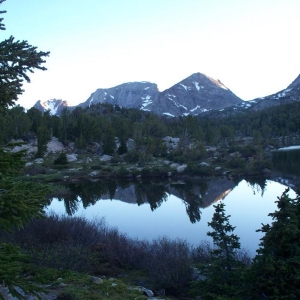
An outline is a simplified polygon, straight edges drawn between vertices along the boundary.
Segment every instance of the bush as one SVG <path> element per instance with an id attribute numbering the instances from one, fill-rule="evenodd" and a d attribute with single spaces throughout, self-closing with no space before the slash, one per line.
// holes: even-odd
<path id="1" fill-rule="evenodd" d="M 187 242 L 182 240 L 171 240 L 165 237 L 154 240 L 149 246 L 149 251 L 147 259 L 144 260 L 144 266 L 153 282 L 156 289 L 164 288 L 169 294 L 178 294 L 183 292 L 189 285 L 191 278 L 192 271 L 191 266 L 191 249 Z"/>
<path id="2" fill-rule="evenodd" d="M 123 158 L 124 158 L 124 161 L 128 163 L 137 163 L 139 160 L 139 155 L 137 151 L 130 151 L 126 153 Z"/>
<path id="3" fill-rule="evenodd" d="M 61 152 L 59 156 L 54 160 L 54 164 L 57 165 L 64 165 L 68 164 L 68 161 L 67 156 L 65 152 Z"/>
<path id="4" fill-rule="evenodd" d="M 229 161 L 228 165 L 230 168 L 237 169 L 244 169 L 246 167 L 246 163 L 245 159 L 239 158 L 240 157 L 235 157 Z"/>

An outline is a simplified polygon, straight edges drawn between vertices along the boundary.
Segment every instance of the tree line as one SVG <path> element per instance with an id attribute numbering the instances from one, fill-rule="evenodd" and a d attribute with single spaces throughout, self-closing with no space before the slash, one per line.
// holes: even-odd
<path id="1" fill-rule="evenodd" d="M 117 153 L 122 154 L 127 151 L 126 142 L 133 138 L 135 150 L 141 153 L 154 156 L 162 156 L 166 150 L 163 143 L 162 138 L 168 136 L 180 138 L 179 149 L 183 153 L 191 149 L 191 145 L 219 145 L 230 146 L 245 138 L 252 138 L 254 145 L 261 145 L 276 144 L 281 136 L 300 137 L 300 102 L 291 103 L 270 108 L 260 111 L 248 111 L 237 113 L 227 117 L 201 116 L 190 116 L 171 118 L 156 115 L 136 109 L 128 109 L 108 104 L 97 104 L 85 109 L 78 107 L 72 110 L 68 109 L 63 110 L 60 117 L 51 115 L 49 110 L 43 113 L 34 107 L 26 111 L 22 106 L 15 106 L 8 110 L 0 116 L 0 125 L 2 129 L 0 133 L 0 144 L 5 145 L 12 139 L 22 138 L 26 140 L 37 136 L 41 143 L 39 155 L 43 153 L 42 145 L 53 136 L 57 137 L 65 145 L 70 142 L 74 142 L 77 148 L 83 149 L 93 142 L 100 143 L 103 147 L 103 153 L 110 155 Z M 116 148 L 116 136 L 119 141 L 119 149 Z"/>

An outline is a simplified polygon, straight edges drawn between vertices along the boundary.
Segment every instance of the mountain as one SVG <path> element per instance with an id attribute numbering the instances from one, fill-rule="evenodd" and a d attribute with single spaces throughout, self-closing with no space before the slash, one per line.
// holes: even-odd
<path id="1" fill-rule="evenodd" d="M 133 82 L 127 83 L 108 89 L 98 89 L 84 102 L 78 106 L 85 108 L 98 103 L 109 103 L 113 105 L 117 105 L 128 108 L 137 108 L 146 111 L 150 111 L 156 114 L 172 116 L 197 115 L 209 110 L 220 109 L 242 102 L 242 100 L 235 95 L 224 85 L 218 80 L 213 79 L 201 73 L 195 73 L 163 92 L 159 92 L 156 84 L 148 82 Z"/>
<path id="2" fill-rule="evenodd" d="M 298 76 L 287 88 L 276 93 L 265 97 L 259 98 L 253 100 L 253 104 L 251 108 L 253 110 L 260 110 L 273 106 L 290 103 L 296 101 L 300 101 L 300 75 L 298 75 Z"/>
<path id="3" fill-rule="evenodd" d="M 206 115 L 214 118 L 219 117 L 227 117 L 238 112 L 255 111 L 263 110 L 268 108 L 285 104 L 292 103 L 296 101 L 300 101 L 300 74 L 287 88 L 280 91 L 274 94 L 267 96 L 259 98 L 254 99 L 249 101 L 243 101 L 231 106 L 224 109 L 214 110 L 209 111 Z"/>
<path id="4" fill-rule="evenodd" d="M 44 101 L 38 100 L 33 107 L 39 110 L 43 113 L 49 110 L 51 115 L 60 115 L 62 110 L 67 107 L 70 107 L 70 105 L 67 101 L 59 99 L 49 99 L 51 100 Z"/>
<path id="5" fill-rule="evenodd" d="M 210 110 L 222 109 L 242 102 L 243 101 L 233 93 L 220 81 L 212 78 L 200 73 L 195 73 L 168 89 L 160 93 L 158 99 L 147 106 L 149 110 L 157 114 L 169 115 L 170 116 L 197 115 Z"/>
<path id="6" fill-rule="evenodd" d="M 135 108 L 144 109 L 151 103 L 157 99 L 159 92 L 156 84 L 148 82 L 142 81 L 144 82 L 131 82 L 122 84 L 112 88 L 104 89 L 98 89 L 84 102 L 77 106 L 85 108 L 98 103 L 108 103 L 114 105 L 118 105 L 122 107 L 129 108 Z"/>
<path id="7" fill-rule="evenodd" d="M 238 97 L 220 81 L 200 73 L 195 73 L 164 91 L 160 92 L 156 84 L 149 82 L 131 82 L 122 84 L 115 87 L 104 89 L 98 89 L 84 102 L 78 105 L 79 107 L 86 108 L 98 103 L 107 103 L 127 108 L 137 108 L 141 110 L 152 112 L 159 115 L 164 115 L 172 117 L 190 115 L 198 115 L 203 113 L 215 115 L 226 116 L 240 111 L 253 110 L 261 110 L 273 106 L 289 103 L 295 101 L 300 101 L 300 75 L 285 89 L 269 96 L 259 98 L 249 101 L 244 101 Z M 60 115 L 62 109 L 66 107 L 75 108 L 70 106 L 68 102 L 62 100 L 53 99 L 43 102 L 39 101 L 33 106 L 42 111 L 50 110 L 51 114 L 55 114 Z"/>

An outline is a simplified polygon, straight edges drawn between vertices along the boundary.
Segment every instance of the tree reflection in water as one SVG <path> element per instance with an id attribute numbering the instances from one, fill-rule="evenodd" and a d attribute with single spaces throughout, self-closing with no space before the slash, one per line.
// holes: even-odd
<path id="1" fill-rule="evenodd" d="M 168 181 L 157 181 L 153 180 L 133 181 L 102 180 L 96 181 L 84 181 L 72 183 L 66 185 L 68 192 L 60 196 L 56 195 L 59 201 L 64 201 L 65 210 L 68 215 L 73 215 L 79 208 L 81 204 L 85 208 L 95 205 L 98 201 L 109 199 L 116 199 L 128 203 L 140 205 L 149 204 L 151 211 L 153 211 L 160 207 L 163 203 L 169 199 L 169 195 L 173 195 L 181 199 L 185 206 L 186 212 L 192 224 L 201 220 L 201 209 L 207 207 L 220 200 L 225 198 L 238 184 L 243 179 L 235 180 L 231 180 L 224 178 L 215 178 L 217 179 L 206 180 Z M 266 178 L 257 177 L 259 178 L 247 178 L 248 185 L 252 188 L 254 194 L 259 193 L 263 196 L 267 183 Z"/>

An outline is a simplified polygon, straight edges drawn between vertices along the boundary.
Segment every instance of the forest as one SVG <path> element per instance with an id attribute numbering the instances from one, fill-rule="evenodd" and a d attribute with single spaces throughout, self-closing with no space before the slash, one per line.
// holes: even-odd
<path id="1" fill-rule="evenodd" d="M 236 144 L 240 144 L 249 139 L 253 145 L 264 147 L 271 145 L 275 147 L 299 143 L 300 131 L 300 102 L 276 106 L 260 111 L 250 111 L 238 112 L 225 118 L 215 117 L 213 113 L 209 115 L 191 116 L 172 118 L 156 115 L 136 109 L 128 109 L 108 104 L 98 104 L 85 109 L 78 107 L 73 110 L 63 109 L 61 116 L 52 116 L 49 111 L 42 113 L 34 107 L 26 111 L 23 107 L 15 106 L 0 115 L 0 125 L 2 129 L 0 133 L 0 144 L 6 145 L 13 139 L 22 139 L 26 141 L 37 137 L 40 145 L 38 155 L 42 157 L 44 144 L 54 135 L 65 145 L 73 141 L 78 149 L 84 149 L 91 143 L 96 142 L 102 145 L 101 154 L 113 155 L 126 153 L 129 138 L 134 141 L 134 147 L 130 149 L 139 153 L 144 159 L 151 156 L 158 157 L 166 155 L 166 150 L 162 139 L 167 136 L 180 138 L 178 150 L 182 153 L 190 152 L 192 143 L 199 151 L 204 145 L 229 147 Z M 118 148 L 116 148 L 116 137 L 118 142 Z"/>

